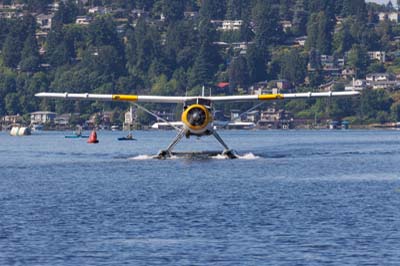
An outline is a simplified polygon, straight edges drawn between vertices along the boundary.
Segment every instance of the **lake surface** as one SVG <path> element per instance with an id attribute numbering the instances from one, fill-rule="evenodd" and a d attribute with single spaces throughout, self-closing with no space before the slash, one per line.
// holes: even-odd
<path id="1" fill-rule="evenodd" d="M 87 144 L 85 139 L 65 139 L 66 132 L 43 132 L 24 137 L 12 137 L 0 131 L 0 265 L 328 265 L 400 265 L 400 131 L 349 131 L 220 131 L 225 142 L 243 156 L 237 160 L 214 158 L 199 160 L 181 159 L 155 160 L 150 157 L 167 146 L 174 135 L 174 131 L 143 131 L 133 132 L 138 141 L 116 141 L 126 134 L 122 132 L 98 131 L 99 145 Z M 181 150 L 219 149 L 218 142 L 210 138 L 184 140 L 177 148 Z"/>

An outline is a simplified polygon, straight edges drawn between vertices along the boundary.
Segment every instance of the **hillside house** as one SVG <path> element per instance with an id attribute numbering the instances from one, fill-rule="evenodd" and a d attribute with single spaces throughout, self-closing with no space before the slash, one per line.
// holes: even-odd
<path id="1" fill-rule="evenodd" d="M 243 22 L 242 20 L 211 20 L 211 22 L 218 31 L 235 31 L 240 30 L 241 26 L 242 26 Z"/>
<path id="2" fill-rule="evenodd" d="M 98 15 L 104 15 L 109 14 L 111 10 L 109 8 L 98 6 L 90 8 L 89 7 L 88 12 L 89 14 Z"/>
<path id="3" fill-rule="evenodd" d="M 55 124 L 57 128 L 62 129 L 68 128 L 69 126 L 69 122 L 71 118 L 71 114 L 60 114 L 62 115 L 57 115 L 54 120 L 54 124 Z"/>
<path id="4" fill-rule="evenodd" d="M 307 36 L 303 36 L 295 38 L 294 43 L 300 46 L 303 46 L 304 48 L 307 38 Z"/>
<path id="5" fill-rule="evenodd" d="M 394 76 L 391 75 L 387 73 L 371 73 L 373 74 L 368 74 L 366 77 L 366 84 L 373 89 L 396 89 L 400 88 L 400 84 L 399 82 L 395 80 Z"/>
<path id="6" fill-rule="evenodd" d="M 289 20 L 284 20 L 280 21 L 280 23 L 284 32 L 287 33 L 292 27 L 292 22 Z"/>
<path id="7" fill-rule="evenodd" d="M 220 28 L 218 28 L 218 30 L 225 31 L 236 31 L 240 30 L 241 27 L 243 23 L 243 20 L 223 20 L 222 23 L 222 27 Z"/>
<path id="8" fill-rule="evenodd" d="M 329 55 L 322 55 L 320 56 L 321 64 L 324 70 L 334 69 L 339 68 L 343 68 L 345 64 L 345 59 L 343 58 L 336 58 L 335 56 Z"/>
<path id="9" fill-rule="evenodd" d="M 199 15 L 199 13 L 195 11 L 185 11 L 184 14 L 184 18 L 187 19 L 196 19 Z"/>
<path id="10" fill-rule="evenodd" d="M 345 91 L 361 91 L 367 88 L 367 85 L 366 80 L 356 79 L 358 80 L 353 80 L 351 84 L 346 86 L 345 87 Z"/>
<path id="11" fill-rule="evenodd" d="M 54 121 L 56 117 L 56 113 L 47 111 L 39 111 L 31 113 L 31 124 L 39 124 L 54 123 Z"/>
<path id="12" fill-rule="evenodd" d="M 349 79 L 354 77 L 355 76 L 355 72 L 354 69 L 350 68 L 346 68 L 342 70 L 341 75 L 343 79 Z"/>
<path id="13" fill-rule="evenodd" d="M 276 108 L 272 107 L 260 113 L 261 114 L 260 119 L 257 123 L 257 126 L 261 128 L 276 129 L 288 129 L 293 128 L 294 124 L 293 123 L 293 116 L 291 113 L 284 110 L 276 110 Z"/>
<path id="14" fill-rule="evenodd" d="M 76 19 L 75 24 L 82 25 L 89 25 L 91 23 L 92 19 L 88 16 L 78 16 Z"/>
<path id="15" fill-rule="evenodd" d="M 257 123 L 259 121 L 260 117 L 260 111 L 256 110 L 252 111 L 251 111 L 247 113 L 246 112 L 246 116 L 245 120 L 249 122 L 252 122 Z"/>
<path id="16" fill-rule="evenodd" d="M 17 114 L 18 115 L 7 115 L 1 118 L 1 123 L 2 125 L 6 125 L 17 124 L 23 122 L 23 117 L 21 115 Z"/>
<path id="17" fill-rule="evenodd" d="M 369 51 L 368 53 L 370 60 L 375 60 L 379 62 L 384 63 L 386 62 L 386 52 L 382 51 Z"/>
<path id="18" fill-rule="evenodd" d="M 378 14 L 379 20 L 380 21 L 390 21 L 395 23 L 399 23 L 400 19 L 400 17 L 399 12 L 381 12 Z"/>
<path id="19" fill-rule="evenodd" d="M 135 20 L 139 19 L 140 18 L 148 18 L 149 16 L 149 12 L 142 9 L 135 9 L 130 12 L 130 17 Z"/>
<path id="20" fill-rule="evenodd" d="M 40 14 L 36 16 L 36 21 L 39 27 L 42 31 L 50 31 L 52 24 L 52 20 L 54 16 L 54 14 Z"/>
<path id="21" fill-rule="evenodd" d="M 231 109 L 230 112 L 230 121 L 241 121 L 241 111 L 238 109 Z"/>
<path id="22" fill-rule="evenodd" d="M 388 73 L 371 73 L 366 76 L 366 81 L 369 82 L 376 82 L 385 81 L 394 80 L 390 77 L 392 76 Z"/>

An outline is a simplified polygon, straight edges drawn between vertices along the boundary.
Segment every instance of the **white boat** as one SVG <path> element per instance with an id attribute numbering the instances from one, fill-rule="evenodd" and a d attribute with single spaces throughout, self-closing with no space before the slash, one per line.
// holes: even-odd
<path id="1" fill-rule="evenodd" d="M 257 125 L 253 122 L 246 122 L 236 121 L 234 122 L 230 122 L 225 126 L 229 129 L 254 129 L 256 126 Z"/>
<path id="2" fill-rule="evenodd" d="M 43 125 L 41 124 L 35 124 L 33 125 L 32 126 L 32 131 L 38 131 L 43 130 Z"/>
<path id="3" fill-rule="evenodd" d="M 10 134 L 12 136 L 22 136 L 31 135 L 31 132 L 29 127 L 15 126 L 14 125 L 11 129 Z"/>
<path id="4" fill-rule="evenodd" d="M 153 129 L 173 129 L 173 127 L 177 127 L 179 128 L 183 127 L 183 122 L 179 121 L 176 121 L 172 122 L 158 122 L 154 123 L 151 127 Z"/>

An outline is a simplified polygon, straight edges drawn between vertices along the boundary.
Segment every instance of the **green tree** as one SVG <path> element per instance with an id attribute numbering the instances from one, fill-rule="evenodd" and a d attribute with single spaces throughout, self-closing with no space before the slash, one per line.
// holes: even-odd
<path id="1" fill-rule="evenodd" d="M 139 9 L 150 10 L 151 8 L 154 4 L 155 0 L 136 0 L 135 3 L 136 3 L 136 7 Z"/>
<path id="2" fill-rule="evenodd" d="M 15 74 L 13 73 L 0 73 L 0 114 L 4 115 L 5 114 L 6 114 L 5 102 L 5 98 L 8 94 L 17 92 L 16 91 L 16 87 Z"/>
<path id="3" fill-rule="evenodd" d="M 2 50 L 3 61 L 4 65 L 8 67 L 15 68 L 17 67 L 21 57 L 21 47 L 19 39 L 14 36 L 10 33 L 5 40 Z"/>
<path id="4" fill-rule="evenodd" d="M 280 73 L 281 78 L 286 79 L 293 84 L 300 84 L 304 83 L 305 78 L 307 73 L 306 74 L 307 68 L 307 61 L 304 55 L 301 54 L 299 50 L 295 49 L 291 49 L 291 50 L 283 54 L 281 61 L 281 75 Z"/>
<path id="5" fill-rule="evenodd" d="M 167 30 L 166 42 L 165 43 L 164 49 L 164 53 L 166 57 L 169 64 L 170 69 L 173 71 L 177 66 L 177 56 L 180 51 L 185 48 L 187 40 L 187 31 L 185 26 L 184 23 L 180 22 L 181 23 L 176 23 L 169 26 Z"/>
<path id="6" fill-rule="evenodd" d="M 361 110 L 362 119 L 369 119 L 373 121 L 377 121 L 382 122 L 382 120 L 386 120 L 384 112 L 387 114 L 391 111 L 391 107 L 393 102 L 393 100 L 385 90 L 365 90 L 361 95 L 360 106 Z"/>
<path id="7" fill-rule="evenodd" d="M 344 0 L 343 2 L 341 15 L 344 17 L 351 16 L 355 16 L 357 20 L 361 21 L 366 22 L 367 15 L 367 11 L 365 1 L 363 0 L 354 0 L 348 1 Z"/>
<path id="8" fill-rule="evenodd" d="M 348 65 L 355 69 L 356 73 L 356 78 L 360 78 L 365 77 L 366 71 L 368 67 L 369 63 L 369 57 L 367 51 L 367 49 L 363 46 L 356 44 L 355 44 L 349 52 L 348 57 Z"/>
<path id="9" fill-rule="evenodd" d="M 6 113 L 10 115 L 14 115 L 18 114 L 20 109 L 19 102 L 19 98 L 17 93 L 10 93 L 6 95 L 5 100 L 5 105 Z"/>
<path id="10" fill-rule="evenodd" d="M 292 22 L 293 26 L 292 32 L 297 36 L 301 36 L 306 34 L 307 17 L 307 13 L 305 9 L 305 0 L 296 0 L 296 3 L 294 7 L 294 14 Z"/>
<path id="11" fill-rule="evenodd" d="M 386 68 L 385 67 L 382 63 L 378 62 L 373 62 L 375 63 L 371 63 L 367 69 L 367 72 L 370 73 L 384 73 L 386 72 Z"/>
<path id="12" fill-rule="evenodd" d="M 40 13 L 44 12 L 48 9 L 48 5 L 53 3 L 53 1 L 51 0 L 21 0 L 22 3 L 27 5 L 27 9 L 32 12 L 35 12 Z"/>
<path id="13" fill-rule="evenodd" d="M 71 61 L 72 57 L 68 48 L 67 43 L 63 41 L 63 42 L 47 53 L 47 59 L 51 66 L 54 67 L 58 67 L 67 64 Z"/>
<path id="14" fill-rule="evenodd" d="M 309 65 L 311 69 L 320 70 L 322 69 L 321 60 L 321 55 L 319 51 L 313 48 L 312 48 L 309 53 Z"/>
<path id="15" fill-rule="evenodd" d="M 22 71 L 31 72 L 35 72 L 39 69 L 40 59 L 37 42 L 35 37 L 33 36 L 28 36 L 24 42 L 24 46 L 22 52 L 22 59 L 19 64 Z"/>
<path id="16" fill-rule="evenodd" d="M 256 4 L 253 9 L 252 17 L 255 24 L 255 42 L 258 47 L 261 51 L 267 51 L 269 47 L 275 45 L 279 44 L 283 35 L 282 27 L 279 22 L 279 12 L 276 7 L 269 2 L 258 0 Z"/>
<path id="17" fill-rule="evenodd" d="M 59 7 L 54 16 L 52 20 L 52 23 L 61 24 L 59 25 L 65 24 L 74 23 L 79 11 L 77 5 L 72 0 L 68 0 L 64 5 L 64 1 L 59 2 Z"/>
<path id="18" fill-rule="evenodd" d="M 250 42 L 254 37 L 254 33 L 251 27 L 251 24 L 248 18 L 247 17 L 243 19 L 243 24 L 241 25 L 240 32 L 240 40 L 244 42 Z"/>
<path id="19" fill-rule="evenodd" d="M 206 20 L 213 19 L 223 19 L 225 14 L 226 14 L 226 10 L 225 1 L 215 0 L 202 0 L 201 2 L 200 11 L 200 15 L 202 19 L 208 19 Z"/>
<path id="20" fill-rule="evenodd" d="M 249 84 L 249 80 L 247 64 L 246 58 L 242 56 L 240 56 L 233 59 L 229 66 L 229 81 L 231 90 L 232 90 L 239 87 L 245 87 Z"/>
<path id="21" fill-rule="evenodd" d="M 162 74 L 158 77 L 157 78 L 151 89 L 151 94 L 156 95 L 172 95 L 176 94 L 176 90 L 177 88 L 172 84 L 175 82 L 168 82 L 167 76 Z"/>
<path id="22" fill-rule="evenodd" d="M 380 45 L 380 47 L 379 48 L 383 50 L 388 50 L 389 49 L 392 37 L 394 37 L 391 23 L 387 21 L 386 21 L 379 23 L 376 27 L 376 32 L 379 39 Z"/>
<path id="23" fill-rule="evenodd" d="M 280 17 L 283 19 L 288 20 L 292 18 L 292 10 L 291 10 L 293 2 L 292 0 L 280 0 L 279 11 Z"/>
<path id="24" fill-rule="evenodd" d="M 265 55 L 265 51 L 260 51 L 258 47 L 254 45 L 250 45 L 247 51 L 247 63 L 249 74 L 249 76 L 250 82 L 254 82 L 263 81 L 267 79 L 267 60 L 268 56 Z"/>
<path id="25" fill-rule="evenodd" d="M 189 83 L 193 86 L 198 85 L 202 85 L 212 81 L 216 72 L 221 61 L 217 48 L 214 44 L 215 37 L 216 35 L 215 30 L 212 26 L 208 21 L 203 19 L 200 23 L 199 29 L 200 47 L 199 51 L 197 55 L 191 72 L 190 82 Z"/>
<path id="26" fill-rule="evenodd" d="M 136 52 L 137 47 L 135 35 L 135 32 L 133 28 L 129 27 L 126 33 L 125 56 L 126 54 L 127 63 L 127 67 L 130 73 L 134 73 L 135 67 L 137 63 L 137 56 Z"/>
<path id="27" fill-rule="evenodd" d="M 342 23 L 342 27 L 340 29 L 334 36 L 334 49 L 337 53 L 342 55 L 346 52 L 350 50 L 353 44 L 353 38 L 350 31 L 350 26 L 348 22 L 349 21 L 346 21 Z"/>
<path id="28" fill-rule="evenodd" d="M 135 29 L 136 51 L 136 69 L 143 73 L 147 73 L 153 59 L 162 56 L 160 51 L 161 47 L 160 43 L 161 37 L 158 31 L 154 28 L 146 24 L 146 21 L 140 18 Z"/>
<path id="29" fill-rule="evenodd" d="M 120 76 L 125 74 L 124 63 L 123 58 L 119 54 L 115 47 L 109 45 L 105 45 L 107 46 L 93 47 L 87 50 L 81 63 L 87 68 L 97 72 L 100 75 L 104 75 L 110 77 L 112 80 Z"/>
<path id="30" fill-rule="evenodd" d="M 353 104 L 353 99 L 349 98 L 338 98 L 336 99 L 332 99 L 329 101 L 328 112 L 327 116 L 335 120 L 340 120 L 346 117 L 355 115 L 356 111 L 356 109 Z"/>
<path id="31" fill-rule="evenodd" d="M 392 0 L 389 0 L 389 1 L 386 6 L 386 9 L 389 11 L 394 11 L 394 7 L 392 2 L 390 1 Z"/>
<path id="32" fill-rule="evenodd" d="M 163 0 L 162 3 L 162 10 L 168 24 L 177 22 L 178 21 L 182 20 L 184 16 L 185 2 L 184 0 Z"/>
<path id="33" fill-rule="evenodd" d="M 245 18 L 246 8 L 250 5 L 250 1 L 246 0 L 227 0 L 226 7 L 226 13 L 225 18 L 229 20 L 236 20 L 243 19 Z"/>
<path id="34" fill-rule="evenodd" d="M 393 120 L 397 122 L 400 122 L 400 102 L 398 102 L 394 103 L 391 107 L 391 115 Z"/>
<path id="35" fill-rule="evenodd" d="M 213 78 L 213 76 L 216 66 L 212 64 L 210 60 L 208 60 L 211 56 L 212 52 L 210 52 L 210 47 L 205 44 L 200 47 L 200 49 L 199 53 L 197 56 L 190 74 L 189 86 L 193 87 L 197 85 L 203 85 L 209 83 Z"/>
<path id="36" fill-rule="evenodd" d="M 330 54 L 331 50 L 332 36 L 333 27 L 332 23 L 323 11 L 312 14 L 308 22 L 307 29 L 308 36 L 306 46 L 309 49 L 314 48 L 318 50 L 323 54 Z"/>
<path id="37" fill-rule="evenodd" d="M 71 48 L 71 44 L 65 40 L 65 31 L 61 25 L 57 26 L 55 25 L 51 30 L 48 35 L 46 42 L 46 59 L 49 64 L 54 67 L 62 66 L 63 65 L 69 63 L 74 56 L 73 52 Z"/>
<path id="38" fill-rule="evenodd" d="M 117 32 L 116 26 L 112 18 L 107 16 L 108 17 L 97 17 L 89 26 L 87 32 L 87 38 L 89 45 L 95 46 L 99 46 L 110 45 L 115 47 L 118 51 L 122 51 L 122 44 Z"/>

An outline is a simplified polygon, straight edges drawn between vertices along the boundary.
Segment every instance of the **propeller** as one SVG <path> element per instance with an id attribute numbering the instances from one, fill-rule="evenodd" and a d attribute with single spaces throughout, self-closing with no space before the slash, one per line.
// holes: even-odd
<path id="1" fill-rule="evenodd" d="M 200 108 L 195 107 L 195 108 L 190 109 L 187 114 L 187 119 L 192 126 L 201 126 L 205 124 L 206 122 L 207 117 L 205 111 Z"/>

